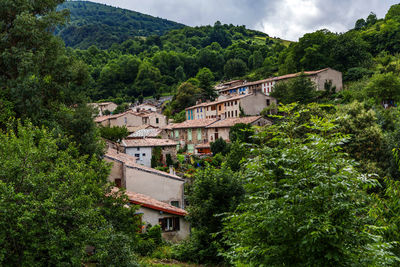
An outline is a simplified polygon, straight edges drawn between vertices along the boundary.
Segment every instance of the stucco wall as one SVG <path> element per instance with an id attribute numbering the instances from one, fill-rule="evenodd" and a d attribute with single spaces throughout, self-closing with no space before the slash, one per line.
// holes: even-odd
<path id="1" fill-rule="evenodd" d="M 163 212 L 161 215 L 159 211 L 143 207 L 140 207 L 138 211 L 143 212 L 142 219 L 143 222 L 149 223 L 154 226 L 159 224 L 159 219 L 163 218 L 172 217 L 179 217 L 180 230 L 178 231 L 167 232 L 163 232 L 162 235 L 163 238 L 172 242 L 176 242 L 181 241 L 189 237 L 190 233 L 190 225 L 189 223 L 184 217 Z"/>
<path id="2" fill-rule="evenodd" d="M 114 161 L 110 159 L 105 157 L 104 160 L 107 162 L 112 163 L 112 166 L 110 174 L 108 178 L 109 181 L 114 182 L 115 182 L 115 179 L 121 179 L 121 185 L 126 188 L 126 184 L 124 172 L 125 171 L 124 168 L 123 163 L 116 161 Z"/>
<path id="3" fill-rule="evenodd" d="M 126 115 L 118 117 L 118 118 L 111 120 L 110 126 L 118 126 L 135 127 L 140 126 L 143 124 L 142 117 L 133 115 L 134 114 L 126 114 Z M 126 119 L 126 124 L 125 121 L 125 117 Z"/>
<path id="4" fill-rule="evenodd" d="M 342 73 L 338 71 L 332 69 L 328 69 L 328 70 L 322 72 L 318 74 L 317 74 L 315 82 L 317 85 L 317 89 L 320 90 L 324 90 L 324 85 L 326 81 L 331 80 L 333 86 L 336 86 L 336 91 L 338 91 L 342 90 L 343 87 L 342 82 Z"/>
<path id="5" fill-rule="evenodd" d="M 127 165 L 126 172 L 126 188 L 127 190 L 147 195 L 153 198 L 158 200 L 169 204 L 173 201 L 179 201 L 181 208 L 183 203 L 183 187 L 184 181 L 179 179 L 175 179 L 162 176 L 142 170 L 132 168 Z"/>
<path id="6" fill-rule="evenodd" d="M 137 163 L 148 167 L 151 167 L 152 147 L 130 147 L 125 149 L 125 153 L 129 155 L 133 156 L 137 158 Z M 140 154 L 138 158 L 136 154 Z"/>
<path id="7" fill-rule="evenodd" d="M 149 125 L 156 127 L 163 127 L 167 125 L 167 120 L 166 116 L 158 113 L 153 113 L 149 115 Z M 157 120 L 158 118 L 158 122 L 157 124 Z"/>
<path id="8" fill-rule="evenodd" d="M 267 107 L 267 99 L 269 99 L 270 104 L 275 103 L 277 103 L 275 99 L 269 96 L 264 95 L 261 91 L 257 91 L 256 94 L 253 94 L 241 99 L 240 100 L 240 105 L 246 115 L 259 115 L 263 109 Z"/>
<path id="9" fill-rule="evenodd" d="M 215 133 L 217 132 L 216 130 L 218 129 L 218 138 L 221 138 L 225 140 L 225 141 L 229 140 L 229 136 L 230 128 L 209 128 L 207 130 L 208 138 L 209 142 L 214 142 L 215 140 Z"/>

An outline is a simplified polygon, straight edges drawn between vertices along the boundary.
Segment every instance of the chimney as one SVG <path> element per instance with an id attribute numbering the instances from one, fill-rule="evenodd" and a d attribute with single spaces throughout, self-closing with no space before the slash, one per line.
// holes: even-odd
<path id="1" fill-rule="evenodd" d="M 169 172 L 171 175 L 175 175 L 175 171 L 173 167 L 174 166 L 169 166 Z"/>

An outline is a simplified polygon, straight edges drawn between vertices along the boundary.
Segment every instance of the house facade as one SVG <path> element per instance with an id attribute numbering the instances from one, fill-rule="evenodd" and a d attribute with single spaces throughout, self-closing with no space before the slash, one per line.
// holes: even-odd
<path id="1" fill-rule="evenodd" d="M 135 158 L 131 156 L 109 148 L 107 152 L 104 156 L 104 160 L 112 163 L 111 171 L 108 179 L 116 184 L 117 187 L 125 188 L 126 190 L 146 195 L 159 201 L 180 208 L 184 208 L 184 180 L 178 176 L 140 165 L 135 162 Z"/>
<path id="2" fill-rule="evenodd" d="M 99 111 L 98 116 L 103 116 L 105 111 L 107 110 L 112 113 L 117 107 L 117 104 L 116 104 L 112 102 L 103 102 L 101 103 L 90 103 L 89 105 L 93 107 L 98 109 Z"/>
<path id="3" fill-rule="evenodd" d="M 261 90 L 255 90 L 252 94 L 238 95 L 233 96 L 223 97 L 216 101 L 203 103 L 187 108 L 186 109 L 186 120 L 197 120 L 214 118 L 219 119 L 233 118 L 237 118 L 244 115 L 259 115 L 262 110 L 272 104 L 276 103 L 275 99 L 262 93 L 261 94 Z"/>
<path id="4" fill-rule="evenodd" d="M 166 165 L 166 159 L 168 154 L 171 156 L 172 160 L 176 160 L 177 148 L 178 142 L 169 139 L 149 138 L 129 139 L 122 140 L 121 144 L 124 148 L 124 152 L 129 155 L 135 157 L 137 163 L 151 168 L 151 159 L 154 153 L 155 148 L 161 148 L 161 161 Z"/>
<path id="5" fill-rule="evenodd" d="M 246 83 L 229 87 L 225 87 L 218 90 L 219 95 L 249 94 L 255 91 L 255 90 L 259 90 L 268 96 L 272 91 L 276 83 L 289 80 L 290 79 L 295 78 L 301 75 L 301 73 L 295 73 L 276 77 L 272 77 L 267 79 L 251 82 Z M 318 91 L 324 90 L 326 82 L 331 82 L 332 86 L 336 86 L 336 91 L 339 91 L 343 89 L 342 77 L 342 73 L 333 69 L 329 68 L 319 70 L 315 71 L 304 71 L 304 75 L 308 76 L 315 85 Z"/>
<path id="6" fill-rule="evenodd" d="M 187 145 L 187 153 L 195 153 L 195 149 L 196 145 L 208 143 L 208 137 L 206 127 L 216 121 L 216 119 L 200 119 L 198 120 L 187 120 L 184 122 L 175 124 L 171 127 L 166 130 L 165 135 L 174 140 L 178 142 L 180 147 Z"/>
<path id="7" fill-rule="evenodd" d="M 149 196 L 142 194 L 134 192 L 126 191 L 126 194 L 130 203 L 135 205 L 139 205 L 138 213 L 141 214 L 141 218 L 144 223 L 153 225 L 157 225 L 157 224 L 161 226 L 162 234 L 163 238 L 172 242 L 176 242 L 181 241 L 189 237 L 190 233 L 190 225 L 185 217 L 189 214 L 185 210 L 157 200 Z"/>

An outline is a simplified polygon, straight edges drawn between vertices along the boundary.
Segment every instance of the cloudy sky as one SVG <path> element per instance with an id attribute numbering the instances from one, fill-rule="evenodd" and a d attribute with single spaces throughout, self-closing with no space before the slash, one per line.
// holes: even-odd
<path id="1" fill-rule="evenodd" d="M 376 13 L 379 19 L 383 17 L 391 5 L 399 3 L 399 0 L 90 0 L 96 2 L 128 9 L 182 23 L 191 26 L 209 25 L 218 20 L 225 24 L 244 25 L 248 28 L 262 31 L 274 37 L 295 41 L 305 33 L 325 28 L 335 32 L 343 32 L 353 27 L 357 19 L 367 17 L 371 11 Z"/>

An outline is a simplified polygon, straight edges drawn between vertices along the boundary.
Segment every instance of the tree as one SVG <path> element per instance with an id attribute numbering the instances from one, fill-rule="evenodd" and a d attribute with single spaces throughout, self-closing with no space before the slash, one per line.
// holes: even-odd
<path id="1" fill-rule="evenodd" d="M 115 126 L 111 127 L 100 127 L 100 134 L 102 138 L 115 142 L 121 141 L 121 140 L 126 138 L 129 134 L 129 133 L 128 129 L 124 126 L 120 127 L 118 126 Z"/>
<path id="2" fill-rule="evenodd" d="M 227 61 L 224 67 L 224 72 L 226 77 L 231 78 L 235 77 L 239 77 L 243 76 L 246 72 L 247 68 L 246 63 L 244 62 L 240 59 L 231 59 Z"/>
<path id="3" fill-rule="evenodd" d="M 189 205 L 188 208 L 190 214 L 189 219 L 193 228 L 191 238 L 187 241 L 178 246 L 178 257 L 182 260 L 189 260 L 204 263 L 218 263 L 222 261 L 222 257 L 218 256 L 219 238 L 215 236 L 222 230 L 222 219 L 226 212 L 233 211 L 240 202 L 244 193 L 241 180 L 239 175 L 224 167 L 220 169 L 214 169 L 207 167 L 196 174 L 193 184 L 189 189 L 188 198 Z"/>
<path id="4" fill-rule="evenodd" d="M 125 209 L 125 198 L 111 198 L 107 180 L 109 168 L 101 159 L 93 157 L 89 162 L 86 156 L 80 156 L 73 144 L 68 139 L 53 138 L 54 132 L 34 127 L 28 123 L 24 127 L 19 123 L 12 128 L 15 129 L 0 133 L 0 227 L 1 231 L 0 238 L 0 265 L 11 266 L 30 266 L 71 265 L 78 266 L 90 261 L 96 261 L 101 265 L 115 264 L 121 266 L 136 264 L 131 250 L 138 237 L 137 232 L 139 221 L 135 215 L 135 208 Z M 95 248 L 95 254 L 91 256 L 84 251 L 90 247 Z M 66 149 L 60 150 L 59 144 L 68 144 Z"/>
<path id="5" fill-rule="evenodd" d="M 400 80 L 397 75 L 396 75 L 391 72 L 387 73 L 381 74 L 376 74 L 371 77 L 370 81 L 367 85 L 366 90 L 368 96 L 376 100 L 376 103 L 382 103 L 383 100 L 390 101 L 400 101 Z"/>
<path id="6" fill-rule="evenodd" d="M 302 74 L 301 75 L 288 81 L 284 82 L 280 82 L 275 85 L 271 96 L 275 97 L 279 102 L 286 104 L 294 102 L 299 102 L 303 104 L 313 102 L 316 96 L 315 85 L 306 75 Z"/>
<path id="7" fill-rule="evenodd" d="M 179 112 L 183 110 L 188 107 L 193 106 L 200 97 L 201 93 L 201 90 L 196 86 L 191 83 L 187 82 L 184 82 L 179 86 L 176 94 L 173 101 L 173 107 L 175 111 L 174 113 Z"/>
<path id="8" fill-rule="evenodd" d="M 355 163 L 342 152 L 340 146 L 348 137 L 334 131 L 336 125 L 329 120 L 313 117 L 306 124 L 314 131 L 305 138 L 293 138 L 293 119 L 301 115 L 301 111 L 296 112 L 291 108 L 284 107 L 286 116 L 280 124 L 270 127 L 259 136 L 272 136 L 265 145 L 255 149 L 252 159 L 248 160 L 244 174 L 246 194 L 245 199 L 225 222 L 224 235 L 226 244 L 231 248 L 224 254 L 232 264 L 241 264 L 277 266 L 315 266 L 376 265 L 393 264 L 392 257 L 381 237 L 377 233 L 373 238 L 365 230 L 371 221 L 367 209 L 372 200 L 363 188 L 377 184 L 373 179 L 367 179 L 354 168 Z"/>
<path id="9" fill-rule="evenodd" d="M 210 144 L 211 150 L 214 156 L 219 153 L 226 155 L 229 151 L 229 147 L 225 140 L 224 141 L 221 137 L 219 138 Z"/>
<path id="10" fill-rule="evenodd" d="M 196 78 L 199 82 L 199 87 L 202 91 L 202 99 L 205 100 L 214 100 L 217 96 L 217 94 L 214 89 L 212 85 L 214 81 L 214 76 L 212 72 L 207 68 L 203 68 L 199 70 L 200 71 L 196 74 Z"/>
<path id="11" fill-rule="evenodd" d="M 254 133 L 254 129 L 252 128 L 251 124 L 238 123 L 231 127 L 229 134 L 229 138 L 231 142 L 234 142 L 238 141 L 240 143 L 250 143 L 252 142 L 251 137 Z"/>

